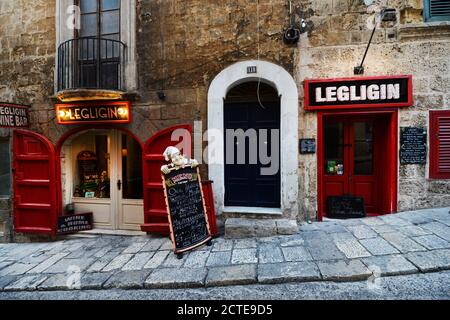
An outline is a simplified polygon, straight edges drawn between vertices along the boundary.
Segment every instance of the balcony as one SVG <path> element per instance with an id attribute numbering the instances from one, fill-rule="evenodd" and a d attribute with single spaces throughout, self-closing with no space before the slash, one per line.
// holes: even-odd
<path id="1" fill-rule="evenodd" d="M 114 100 L 121 99 L 125 93 L 125 65 L 126 45 L 119 41 L 101 38 L 86 37 L 66 41 L 59 46 L 58 51 L 58 64 L 57 97 L 60 101 L 67 102 L 81 100 Z"/>

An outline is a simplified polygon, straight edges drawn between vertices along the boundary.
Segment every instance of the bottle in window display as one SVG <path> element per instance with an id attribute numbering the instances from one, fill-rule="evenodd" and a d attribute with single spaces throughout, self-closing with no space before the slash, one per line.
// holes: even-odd
<path id="1" fill-rule="evenodd" d="M 102 171 L 100 178 L 99 184 L 98 186 L 97 197 L 102 198 L 109 198 L 110 196 L 110 182 L 106 171 Z"/>

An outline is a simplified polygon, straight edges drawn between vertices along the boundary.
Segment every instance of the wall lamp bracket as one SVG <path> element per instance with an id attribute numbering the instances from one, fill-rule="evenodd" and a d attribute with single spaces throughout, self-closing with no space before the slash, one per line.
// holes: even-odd
<path id="1" fill-rule="evenodd" d="M 364 74 L 364 65 L 363 67 L 364 62 L 372 41 L 375 32 L 377 28 L 377 21 L 375 21 L 375 24 L 373 29 L 367 46 L 362 60 L 359 66 L 354 67 L 354 75 L 359 75 Z M 383 8 L 380 12 L 380 21 L 386 22 L 387 21 L 395 22 L 397 20 L 396 15 L 396 10 L 392 8 Z"/>

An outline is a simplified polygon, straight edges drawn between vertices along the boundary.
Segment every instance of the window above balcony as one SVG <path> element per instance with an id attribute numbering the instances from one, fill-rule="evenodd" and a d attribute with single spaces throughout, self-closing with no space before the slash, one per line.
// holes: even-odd
<path id="1" fill-rule="evenodd" d="M 81 100 L 109 100 L 122 99 L 124 95 L 136 89 L 135 37 L 134 33 L 135 13 L 135 0 L 61 0 L 57 9 L 57 22 L 58 54 L 56 64 L 55 92 L 58 99 L 65 102 Z M 71 29 L 70 23 L 71 19 L 76 22 Z"/>

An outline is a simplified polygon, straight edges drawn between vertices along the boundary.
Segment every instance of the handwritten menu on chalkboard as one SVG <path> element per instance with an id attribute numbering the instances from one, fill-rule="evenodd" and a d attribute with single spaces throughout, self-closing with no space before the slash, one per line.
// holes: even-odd
<path id="1" fill-rule="evenodd" d="M 65 216 L 58 217 L 57 224 L 57 234 L 65 234 L 79 232 L 77 231 L 91 230 L 93 226 L 93 215 L 92 211 L 87 213 L 77 214 Z"/>
<path id="2" fill-rule="evenodd" d="M 191 249 L 201 245 L 211 240 L 211 236 L 202 193 L 200 177 L 198 169 L 189 167 L 173 171 L 167 174 L 163 175 L 163 180 L 169 216 L 172 240 L 175 248 L 175 253 L 180 253 Z"/>
<path id="3" fill-rule="evenodd" d="M 425 128 L 413 127 L 401 127 L 400 146 L 400 160 L 401 164 L 426 164 L 427 148 L 427 134 Z"/>
<path id="4" fill-rule="evenodd" d="M 327 198 L 327 216 L 331 218 L 337 218 L 341 219 L 350 218 L 358 218 L 365 217 L 366 215 L 364 204 L 364 200 L 362 197 L 344 196 L 331 196 Z"/>

